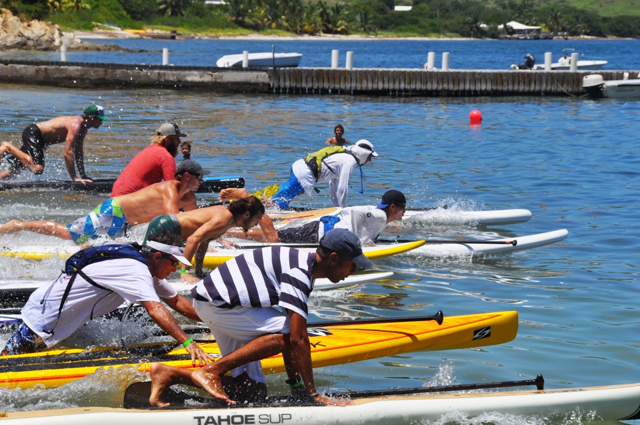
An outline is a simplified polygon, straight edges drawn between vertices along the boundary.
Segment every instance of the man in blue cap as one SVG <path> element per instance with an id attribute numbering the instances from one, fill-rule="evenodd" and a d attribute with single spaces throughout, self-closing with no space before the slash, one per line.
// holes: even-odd
<path id="1" fill-rule="evenodd" d="M 103 107 L 98 105 L 91 105 L 85 109 L 82 116 L 69 116 L 59 117 L 46 121 L 29 125 L 22 133 L 22 145 L 19 150 L 8 142 L 0 143 L 0 163 L 5 154 L 13 155 L 6 160 L 10 165 L 9 169 L 0 172 L 0 179 L 15 177 L 25 169 L 29 169 L 33 174 L 40 174 L 44 173 L 45 161 L 44 151 L 52 144 L 65 143 L 64 158 L 66 167 L 72 180 L 85 183 L 93 181 L 85 174 L 83 148 L 84 140 L 90 128 L 99 128 L 103 122 L 108 120 L 104 113 Z M 77 175 L 74 160 L 79 175 Z"/>
<path id="2" fill-rule="evenodd" d="M 325 234 L 315 252 L 311 253 L 281 246 L 274 246 L 252 251 L 226 262 L 193 288 L 194 308 L 198 315 L 212 330 L 223 357 L 215 363 L 194 371 L 177 368 L 157 363 L 152 365 L 150 371 L 152 382 L 150 402 L 153 406 L 164 407 L 169 405 L 161 401 L 162 392 L 173 384 L 185 384 L 203 388 L 215 399 L 232 405 L 236 403 L 227 393 L 236 399 L 240 394 L 248 400 L 266 396 L 266 385 L 259 360 L 282 353 L 292 391 L 299 395 L 305 394 L 313 402 L 342 405 L 347 402 L 331 399 L 319 394 L 314 383 L 307 327 L 308 299 L 313 288 L 313 279 L 326 278 L 337 283 L 355 272 L 357 267 L 372 268 L 372 263 L 364 256 L 358 237 L 346 229 L 334 229 Z M 232 377 L 224 376 L 230 370 Z"/>

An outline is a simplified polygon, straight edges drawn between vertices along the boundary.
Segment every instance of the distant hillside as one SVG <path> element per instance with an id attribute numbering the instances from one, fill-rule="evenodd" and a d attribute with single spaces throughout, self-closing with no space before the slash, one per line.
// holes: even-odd
<path id="1" fill-rule="evenodd" d="M 592 11 L 602 16 L 608 17 L 623 16 L 640 16 L 640 0 L 570 0 L 566 3 L 575 7 Z"/>

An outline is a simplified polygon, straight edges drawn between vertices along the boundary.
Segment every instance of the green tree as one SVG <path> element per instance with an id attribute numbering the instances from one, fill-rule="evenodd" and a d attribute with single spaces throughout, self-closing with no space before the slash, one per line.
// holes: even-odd
<path id="1" fill-rule="evenodd" d="M 185 11 L 190 4 L 190 0 L 157 0 L 158 8 L 159 11 L 166 16 L 185 16 Z"/>
<path id="2" fill-rule="evenodd" d="M 90 10 L 91 8 L 90 4 L 87 1 L 83 0 L 63 0 L 62 5 L 62 10 L 78 11 L 81 10 Z"/>

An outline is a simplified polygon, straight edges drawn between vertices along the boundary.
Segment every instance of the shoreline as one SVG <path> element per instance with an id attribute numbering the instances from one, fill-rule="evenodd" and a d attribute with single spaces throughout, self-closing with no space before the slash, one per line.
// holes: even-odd
<path id="1" fill-rule="evenodd" d="M 333 34 L 313 35 L 302 35 L 298 36 L 294 35 L 264 35 L 256 33 L 251 34 L 237 35 L 218 35 L 196 34 L 178 34 L 179 39 L 209 39 L 232 40 L 263 41 L 289 40 L 305 41 L 303 40 L 322 41 L 349 40 L 358 41 L 383 40 L 393 40 L 404 41 L 408 40 L 423 41 L 480 41 L 485 40 L 508 41 L 519 41 L 517 40 L 506 40 L 482 38 L 483 39 L 464 37 L 414 37 L 379 35 L 337 35 Z M 111 31 L 105 30 L 95 30 L 93 31 L 69 31 L 68 33 L 79 39 L 87 40 L 96 39 L 122 39 L 126 38 L 135 39 L 144 39 L 145 37 L 138 33 L 131 33 L 124 31 L 115 30 Z M 573 41 L 588 40 L 633 40 L 633 38 L 611 37 L 577 36 L 572 37 L 558 37 L 550 40 L 555 41 L 560 41 L 569 40 Z M 149 34 L 164 34 L 169 35 L 172 33 L 157 31 L 148 31 Z M 541 41 L 539 40 L 527 40 L 530 41 Z"/>

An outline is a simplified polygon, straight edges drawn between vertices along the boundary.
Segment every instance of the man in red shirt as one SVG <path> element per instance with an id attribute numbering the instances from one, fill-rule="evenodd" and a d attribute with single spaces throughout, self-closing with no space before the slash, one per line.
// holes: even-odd
<path id="1" fill-rule="evenodd" d="M 176 170 L 176 166 L 174 158 L 178 154 L 181 141 L 180 138 L 188 135 L 181 132 L 177 124 L 171 123 L 164 123 L 157 131 L 157 135 L 153 137 L 151 146 L 147 147 L 134 157 L 126 167 L 113 185 L 111 197 L 119 196 L 132 193 L 158 182 L 172 180 Z"/>

